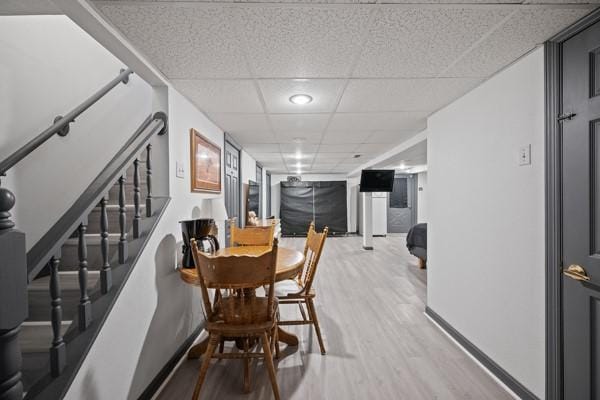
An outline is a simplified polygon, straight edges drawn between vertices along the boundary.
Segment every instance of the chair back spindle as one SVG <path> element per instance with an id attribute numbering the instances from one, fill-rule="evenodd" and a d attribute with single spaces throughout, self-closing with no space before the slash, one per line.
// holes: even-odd
<path id="1" fill-rule="evenodd" d="M 324 246 L 325 240 L 328 234 L 328 227 L 324 228 L 323 232 L 317 234 L 315 228 L 314 220 L 310 225 L 305 244 L 304 253 L 306 261 L 304 267 L 299 276 L 299 282 L 303 288 L 303 292 L 308 293 L 312 286 L 318 265 Z"/>
<path id="2" fill-rule="evenodd" d="M 275 227 L 274 223 L 267 226 L 254 226 L 243 228 L 236 227 L 235 219 L 229 220 L 230 228 L 230 247 L 239 246 L 273 246 Z"/>
<path id="3" fill-rule="evenodd" d="M 270 289 L 267 295 L 269 310 L 273 306 L 274 292 L 273 288 L 276 274 L 277 246 L 277 239 L 273 244 L 272 249 L 258 256 L 217 256 L 200 252 L 196 242 L 193 238 L 191 242 L 192 252 L 198 274 L 205 308 L 209 317 L 215 310 L 215 302 L 211 304 L 208 289 L 216 289 L 217 293 L 223 290 L 229 291 L 237 290 L 241 293 L 245 289 L 255 289 L 261 286 L 269 285 Z"/>

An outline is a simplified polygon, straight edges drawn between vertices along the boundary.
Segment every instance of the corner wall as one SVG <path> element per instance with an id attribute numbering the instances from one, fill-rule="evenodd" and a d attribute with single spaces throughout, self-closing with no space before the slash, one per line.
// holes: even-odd
<path id="1" fill-rule="evenodd" d="M 428 231 L 428 306 L 539 398 L 544 398 L 545 385 L 544 268 L 545 251 L 544 198 L 544 50 L 538 48 L 463 97 L 430 117 L 428 123 Z M 531 143 L 531 165 L 518 166 L 518 148 Z"/>
<path id="2" fill-rule="evenodd" d="M 427 171 L 417 173 L 417 185 L 418 189 L 417 196 L 417 223 L 426 223 L 428 220 L 428 207 L 427 209 L 428 201 L 428 176 Z"/>

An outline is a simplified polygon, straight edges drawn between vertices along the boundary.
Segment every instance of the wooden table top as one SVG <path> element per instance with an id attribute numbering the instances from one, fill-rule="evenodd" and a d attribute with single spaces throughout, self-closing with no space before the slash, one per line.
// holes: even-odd
<path id="1" fill-rule="evenodd" d="M 280 281 L 293 278 L 300 272 L 305 262 L 305 258 L 302 252 L 293 249 L 282 247 L 278 247 L 276 276 L 275 280 Z M 213 256 L 245 256 L 243 255 L 259 256 L 270 250 L 270 246 L 242 246 L 238 247 L 231 247 L 223 248 L 214 253 Z M 189 284 L 195 285 L 199 285 L 199 277 L 195 268 L 180 268 L 180 273 L 182 280 Z"/>

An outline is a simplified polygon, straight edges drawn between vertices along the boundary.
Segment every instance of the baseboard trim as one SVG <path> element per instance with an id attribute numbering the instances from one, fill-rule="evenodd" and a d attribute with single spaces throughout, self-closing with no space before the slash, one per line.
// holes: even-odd
<path id="1" fill-rule="evenodd" d="M 511 391 L 523 400 L 541 400 L 495 362 L 453 327 L 439 315 L 427 306 L 424 313 L 429 317 L 472 356 L 485 368 Z"/>
<path id="2" fill-rule="evenodd" d="M 138 400 L 148 400 L 152 399 L 172 372 L 199 335 L 204 328 L 204 324 L 200 324 L 186 340 L 181 345 L 176 352 L 167 362 L 138 398 Z"/>

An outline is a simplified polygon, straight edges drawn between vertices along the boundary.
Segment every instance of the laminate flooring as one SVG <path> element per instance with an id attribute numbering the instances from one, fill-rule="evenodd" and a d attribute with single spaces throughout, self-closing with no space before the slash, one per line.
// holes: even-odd
<path id="1" fill-rule="evenodd" d="M 494 380 L 483 371 L 424 315 L 426 300 L 426 271 L 418 269 L 416 259 L 406 251 L 404 236 L 390 236 L 383 238 L 374 238 L 374 251 L 362 251 L 360 237 L 332 237 L 327 239 L 315 282 L 317 293 L 316 306 L 328 355 L 322 357 L 312 325 L 285 327 L 298 336 L 300 341 L 298 348 L 282 346 L 282 357 L 276 364 L 278 382 L 282 399 L 371 399 L 442 400 L 465 399 L 513 399 Z M 260 360 L 252 363 L 252 393 L 243 394 L 243 362 L 238 360 L 213 360 L 201 393 L 201 399 L 236 400 L 274 399 L 267 373 Z M 157 398 L 161 400 L 190 399 L 197 376 L 201 360 L 185 360 Z M 279 245 L 303 249 L 304 238 L 283 238 Z M 283 305 L 280 310 L 284 317 L 300 317 L 296 306 Z"/>

